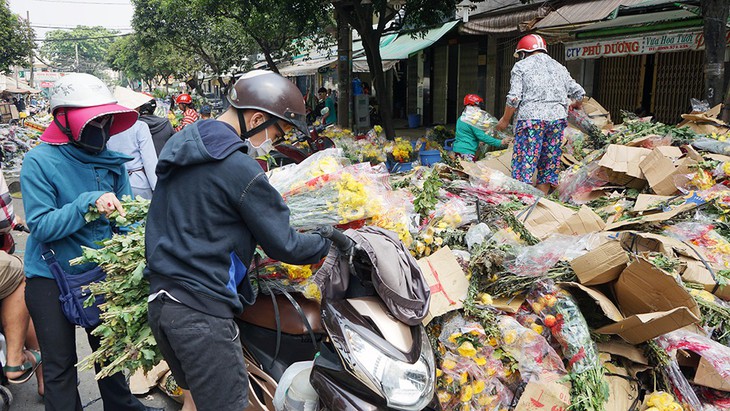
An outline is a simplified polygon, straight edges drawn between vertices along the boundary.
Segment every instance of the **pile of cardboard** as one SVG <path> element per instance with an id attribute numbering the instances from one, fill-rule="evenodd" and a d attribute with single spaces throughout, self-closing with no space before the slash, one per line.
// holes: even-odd
<path id="1" fill-rule="evenodd" d="M 647 395 L 660 389 L 668 391 L 685 410 L 730 410 L 730 364 L 716 359 L 730 354 L 729 346 L 715 358 L 691 347 L 658 349 L 670 362 L 661 363 L 647 351 L 667 344 L 663 337 L 688 331 L 709 341 L 713 338 L 726 345 L 727 339 L 717 337 L 730 331 L 730 288 L 725 277 L 730 271 L 730 232 L 722 221 L 730 204 L 730 157 L 693 148 L 692 141 L 677 141 L 669 127 L 657 127 L 668 134 L 627 135 L 626 127 L 613 125 L 607 116 L 599 127 L 603 128 L 608 144 L 597 150 L 586 148 L 580 162 L 574 157 L 563 160 L 568 166 L 558 189 L 583 170 L 591 177 L 581 195 L 569 196 L 564 203 L 557 194 L 540 199 L 513 213 L 521 228 L 538 241 L 549 241 L 557 236 L 573 236 L 578 258 L 563 250 L 557 250 L 575 275 L 573 280 L 558 284 L 578 301 L 604 362 L 605 378 L 610 394 L 602 409 L 613 411 L 656 409 L 647 404 Z M 470 304 L 469 285 L 474 278 L 454 262 L 449 249 L 442 250 L 418 261 L 433 291 L 429 324 Z M 547 377 L 528 382 L 515 397 L 510 406 L 518 410 L 540 410 L 587 409 L 571 402 L 569 393 L 576 394 L 565 381 Z M 711 111 L 682 116 L 686 119 L 681 125 L 716 139 L 730 131 Z M 522 305 L 531 289 L 527 288 L 521 293 L 503 298 L 494 298 L 490 308 L 501 314 L 514 315 Z M 510 175 L 511 149 L 489 155 L 481 164 Z M 671 227 L 701 227 L 709 236 L 674 235 Z M 540 280 L 543 275 L 536 272 L 515 273 Z M 498 282 L 505 268 L 496 267 L 493 281 Z M 718 313 L 725 322 L 709 319 Z M 523 241 L 516 248 L 527 247 Z"/>

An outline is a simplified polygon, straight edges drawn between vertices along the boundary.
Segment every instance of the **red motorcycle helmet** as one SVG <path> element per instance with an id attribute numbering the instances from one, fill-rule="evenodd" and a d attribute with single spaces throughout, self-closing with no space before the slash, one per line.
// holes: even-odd
<path id="1" fill-rule="evenodd" d="M 484 103 L 484 101 L 479 95 L 473 94 L 467 94 L 464 98 L 464 106 L 477 106 L 481 107 Z"/>
<path id="2" fill-rule="evenodd" d="M 520 39 L 516 47 L 514 55 L 515 58 L 518 58 L 520 52 L 524 52 L 528 53 L 536 51 L 540 51 L 547 52 L 547 46 L 545 41 L 540 35 L 534 34 L 530 34 Z"/>
<path id="3" fill-rule="evenodd" d="M 176 98 L 175 103 L 178 104 L 190 104 L 192 103 L 192 99 L 190 95 L 185 93 L 183 94 L 181 94 Z"/>

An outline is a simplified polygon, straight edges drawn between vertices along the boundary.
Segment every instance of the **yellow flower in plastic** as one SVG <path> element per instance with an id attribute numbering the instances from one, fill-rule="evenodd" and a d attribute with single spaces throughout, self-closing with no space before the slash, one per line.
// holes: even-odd
<path id="1" fill-rule="evenodd" d="M 455 332 L 450 335 L 447 340 L 450 342 L 455 344 L 458 338 L 460 338 L 463 334 L 459 332 Z"/>
<path id="2" fill-rule="evenodd" d="M 509 330 L 504 333 L 503 339 L 505 344 L 510 345 L 514 343 L 516 339 L 517 335 L 517 334 L 516 330 Z"/>
<path id="3" fill-rule="evenodd" d="M 468 402 L 472 399 L 473 394 L 473 390 L 471 385 L 467 385 L 462 388 L 461 393 L 460 401 L 463 403 Z"/>
<path id="4" fill-rule="evenodd" d="M 282 263 L 281 266 L 287 270 L 287 275 L 290 279 L 295 280 L 300 280 L 309 278 L 312 274 L 311 265 L 304 265 L 304 266 L 285 264 L 287 263 Z"/>
<path id="5" fill-rule="evenodd" d="M 460 345 L 458 349 L 458 351 L 461 356 L 468 357 L 470 358 L 475 356 L 477 351 L 476 350 L 476 349 L 471 342 L 467 341 L 466 341 Z"/>
<path id="6" fill-rule="evenodd" d="M 534 323 L 531 325 L 531 329 L 538 334 L 542 334 L 544 330 L 544 328 L 543 326 L 536 323 Z"/>
<path id="7" fill-rule="evenodd" d="M 439 368 L 437 368 L 436 371 L 436 377 L 439 378 L 443 375 L 443 371 Z"/>
<path id="8" fill-rule="evenodd" d="M 480 357 L 479 356 L 475 357 L 475 362 L 478 366 L 482 366 L 486 364 L 487 362 L 487 361 L 484 357 Z"/>
<path id="9" fill-rule="evenodd" d="M 471 384 L 473 385 L 472 386 L 473 394 L 478 394 L 485 390 L 485 384 L 483 380 L 478 380 Z"/>
<path id="10" fill-rule="evenodd" d="M 460 374 L 460 382 L 459 380 L 460 385 L 464 385 L 468 383 L 469 379 L 469 376 L 467 372 L 465 371 Z"/>
<path id="11" fill-rule="evenodd" d="M 454 360 L 449 359 L 445 359 L 442 363 L 442 368 L 446 369 L 447 370 L 451 370 L 455 368 L 457 364 L 456 363 Z"/>
<path id="12" fill-rule="evenodd" d="M 444 390 L 440 390 L 437 394 L 439 402 L 444 405 L 450 402 L 452 395 L 448 392 Z"/>

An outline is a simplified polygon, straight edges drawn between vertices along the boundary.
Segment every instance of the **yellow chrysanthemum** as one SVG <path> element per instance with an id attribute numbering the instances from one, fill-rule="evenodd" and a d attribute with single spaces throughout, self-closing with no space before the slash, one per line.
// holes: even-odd
<path id="1" fill-rule="evenodd" d="M 460 345 L 458 349 L 458 351 L 461 356 L 468 357 L 470 358 L 475 356 L 477 351 L 476 350 L 476 349 L 471 342 L 467 341 L 466 341 Z"/>

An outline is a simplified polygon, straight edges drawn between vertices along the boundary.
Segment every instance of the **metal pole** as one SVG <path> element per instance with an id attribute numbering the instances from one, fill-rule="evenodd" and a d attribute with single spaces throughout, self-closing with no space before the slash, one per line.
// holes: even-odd
<path id="1" fill-rule="evenodd" d="M 344 128 L 351 128 L 352 123 L 350 114 L 352 110 L 351 87 L 351 73 L 352 55 L 351 51 L 352 39 L 352 30 L 344 19 L 336 12 L 337 26 L 338 56 L 338 62 L 337 66 L 338 74 L 338 104 L 337 123 Z"/>

